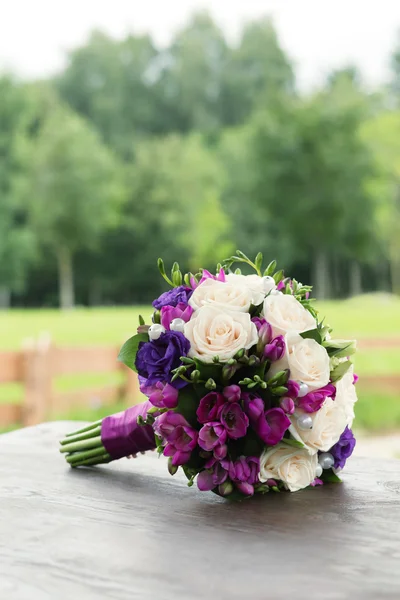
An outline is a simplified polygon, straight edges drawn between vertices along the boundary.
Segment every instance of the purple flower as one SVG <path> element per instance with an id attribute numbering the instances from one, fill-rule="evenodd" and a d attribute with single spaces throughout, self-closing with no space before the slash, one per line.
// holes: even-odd
<path id="1" fill-rule="evenodd" d="M 280 406 L 285 413 L 291 415 L 295 412 L 295 404 L 294 402 L 291 398 L 287 397 L 282 397 L 280 401 Z"/>
<path id="2" fill-rule="evenodd" d="M 319 410 L 328 396 L 334 398 L 336 394 L 336 390 L 335 386 L 331 384 L 328 384 L 322 388 L 313 391 L 300 398 L 297 399 L 297 406 L 303 410 L 308 413 L 313 413 Z"/>
<path id="3" fill-rule="evenodd" d="M 277 290 L 280 291 L 285 288 L 286 283 L 285 285 L 284 279 L 283 281 L 282 279 L 277 285 Z"/>
<path id="4" fill-rule="evenodd" d="M 172 465 L 175 466 L 183 465 L 189 460 L 191 453 L 197 445 L 198 434 L 196 430 L 190 426 L 183 416 L 172 411 L 168 411 L 157 418 L 154 425 L 154 430 L 157 435 L 167 442 L 163 452 L 164 456 L 168 456 L 172 457 Z"/>
<path id="5" fill-rule="evenodd" d="M 200 400 L 200 402 L 196 412 L 197 417 L 199 422 L 203 424 L 209 422 L 216 421 L 220 408 L 225 404 L 225 400 L 223 395 L 219 393 L 215 392 L 210 392 Z"/>
<path id="6" fill-rule="evenodd" d="M 356 444 L 356 440 L 352 432 L 352 430 L 346 427 L 339 440 L 329 451 L 335 459 L 334 467 L 335 469 L 339 468 L 341 469 L 345 466 L 346 460 L 350 457 L 353 452 L 354 448 Z"/>
<path id="7" fill-rule="evenodd" d="M 237 402 L 240 400 L 241 396 L 241 390 L 240 386 L 236 385 L 229 385 L 231 386 L 226 386 L 223 390 L 223 396 L 230 402 Z"/>
<path id="8" fill-rule="evenodd" d="M 281 408 L 272 408 L 265 411 L 264 401 L 260 398 L 252 395 L 248 395 L 245 399 L 245 410 L 249 417 L 252 427 L 263 442 L 268 445 L 275 445 L 282 440 L 284 434 L 291 424 L 290 420 Z"/>
<path id="9" fill-rule="evenodd" d="M 164 293 L 160 295 L 158 299 L 154 300 L 152 304 L 157 310 L 161 310 L 162 306 L 169 306 L 176 307 L 180 303 L 187 305 L 191 295 L 193 293 L 191 289 L 185 286 L 180 286 L 171 289 Z"/>
<path id="10" fill-rule="evenodd" d="M 176 388 L 167 383 L 159 382 L 151 386 L 140 385 L 140 391 L 146 395 L 151 403 L 155 406 L 159 408 L 166 408 L 171 409 L 176 407 L 178 403 L 178 392 Z"/>
<path id="11" fill-rule="evenodd" d="M 208 270 L 204 269 L 203 269 L 202 273 L 202 277 L 198 283 L 196 281 L 194 277 L 191 278 L 190 282 L 193 289 L 194 289 L 199 285 L 205 281 L 207 279 L 211 279 L 223 282 L 227 281 L 226 280 L 225 273 L 223 269 L 221 268 L 218 274 L 219 275 L 212 275 Z"/>
<path id="12" fill-rule="evenodd" d="M 226 461 L 221 461 L 221 464 L 226 468 L 229 466 L 228 470 L 230 479 L 234 482 L 236 487 L 244 494 L 250 496 L 254 494 L 254 484 L 258 482 L 258 476 L 260 468 L 258 458 L 250 456 L 251 457 L 240 456 L 239 459 L 234 462 L 230 462 Z"/>
<path id="13" fill-rule="evenodd" d="M 271 341 L 272 337 L 272 328 L 270 324 L 263 318 L 257 317 L 253 317 L 252 322 L 256 325 L 258 332 L 259 337 L 260 351 L 261 351 L 263 347 Z"/>
<path id="14" fill-rule="evenodd" d="M 154 385 L 160 381 L 164 381 L 179 389 L 187 383 L 179 378 L 173 382 L 171 382 L 172 375 L 171 371 L 180 366 L 180 356 L 186 356 L 190 348 L 190 343 L 181 332 L 167 331 L 156 340 L 140 343 L 136 358 L 135 364 L 139 375 L 146 379 L 146 386 Z"/>
<path id="15" fill-rule="evenodd" d="M 239 404 L 231 402 L 224 405 L 224 406 L 220 412 L 220 420 L 226 431 L 229 438 L 238 439 L 245 436 L 249 424 L 249 420 L 247 416 L 243 411 Z"/>
<path id="16" fill-rule="evenodd" d="M 217 486 L 225 482 L 228 476 L 228 470 L 223 467 L 222 464 L 214 459 L 206 463 L 206 469 L 200 472 L 197 479 L 197 483 L 199 490 L 204 491 L 209 491 L 213 489 Z"/>
<path id="17" fill-rule="evenodd" d="M 206 424 L 200 429 L 198 441 L 199 446 L 204 450 L 208 451 L 212 451 L 217 447 L 225 444 L 227 437 L 227 433 L 224 427 L 221 423 L 215 421 Z"/>
<path id="18" fill-rule="evenodd" d="M 276 361 L 282 358 L 285 352 L 285 340 L 283 336 L 279 335 L 264 347 L 263 354 L 264 359 L 268 360 L 272 362 Z"/>
<path id="19" fill-rule="evenodd" d="M 296 399 L 298 396 L 300 388 L 300 386 L 297 382 L 293 380 L 289 380 L 286 385 L 286 386 L 288 390 L 286 394 L 289 398 Z"/>
<path id="20" fill-rule="evenodd" d="M 176 307 L 168 305 L 161 307 L 161 324 L 166 330 L 170 330 L 170 325 L 173 319 L 179 318 L 188 323 L 193 313 L 193 308 L 181 302 L 176 305 Z"/>
<path id="21" fill-rule="evenodd" d="M 360 377 L 356 374 L 353 374 L 353 383 L 354 385 L 358 382 L 359 378 Z"/>

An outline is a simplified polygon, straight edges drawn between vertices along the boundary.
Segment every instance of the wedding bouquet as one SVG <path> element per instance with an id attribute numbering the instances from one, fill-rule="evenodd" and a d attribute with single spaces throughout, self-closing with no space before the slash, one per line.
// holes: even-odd
<path id="1" fill-rule="evenodd" d="M 168 469 L 172 476 L 181 466 L 191 486 L 196 478 L 198 489 L 234 498 L 281 490 L 296 491 L 307 487 L 340 480 L 337 475 L 354 449 L 355 440 L 350 428 L 354 419 L 355 389 L 356 377 L 349 357 L 355 352 L 355 341 L 331 339 L 331 329 L 320 320 L 310 298 L 311 288 L 285 276 L 273 260 L 263 271 L 261 253 L 252 261 L 240 251 L 218 266 L 215 275 L 204 269 L 196 275 L 182 274 L 177 263 L 172 267 L 171 278 L 167 276 L 162 259 L 158 263 L 160 272 L 171 288 L 153 302 L 152 325 L 146 325 L 141 316 L 137 334 L 124 343 L 118 359 L 138 373 L 141 390 L 149 400 L 68 435 L 61 442 L 61 450 L 72 467 L 95 465 L 154 449 L 168 458 Z M 256 271 L 253 275 L 243 275 L 239 269 L 232 271 L 234 263 L 243 263 Z"/>

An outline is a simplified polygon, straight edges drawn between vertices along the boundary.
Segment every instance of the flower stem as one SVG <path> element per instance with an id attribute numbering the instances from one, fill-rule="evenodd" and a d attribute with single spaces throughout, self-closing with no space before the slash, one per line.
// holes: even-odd
<path id="1" fill-rule="evenodd" d="M 72 464 L 70 462 L 70 466 L 74 468 L 82 466 L 88 466 L 101 464 L 110 462 L 112 460 L 109 454 L 105 453 L 103 454 L 93 458 L 88 458 Z"/>
<path id="2" fill-rule="evenodd" d="M 85 451 L 69 454 L 66 458 L 67 462 L 73 466 L 77 463 L 79 463 L 88 459 L 92 459 L 96 457 L 100 457 L 107 454 L 103 446 Z"/>
<path id="3" fill-rule="evenodd" d="M 71 443 L 93 438 L 94 437 L 98 437 L 101 433 L 101 425 L 99 425 L 91 430 L 81 433 L 76 433 L 75 435 L 71 435 L 71 434 L 62 440 L 60 441 L 61 445 L 65 445 Z"/>
<path id="4" fill-rule="evenodd" d="M 66 434 L 66 437 L 73 437 L 79 434 L 81 434 L 89 431 L 95 428 L 96 428 L 102 424 L 102 419 L 99 420 L 88 425 L 83 428 L 80 429 L 70 433 Z"/>
<path id="5" fill-rule="evenodd" d="M 93 438 L 74 442 L 63 445 L 60 449 L 60 452 L 63 453 L 68 452 L 66 453 L 76 452 L 82 450 L 88 450 L 92 448 L 98 448 L 102 447 L 101 435 Z"/>

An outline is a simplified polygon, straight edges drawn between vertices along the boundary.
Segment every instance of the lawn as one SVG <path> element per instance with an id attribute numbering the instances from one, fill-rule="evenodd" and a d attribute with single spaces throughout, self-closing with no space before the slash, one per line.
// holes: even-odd
<path id="1" fill-rule="evenodd" d="M 87 345 L 119 345 L 136 331 L 139 313 L 148 318 L 151 312 L 150 307 L 124 307 L 91 309 L 79 308 L 69 313 L 61 313 L 56 310 L 16 310 L 0 313 L 0 350 L 19 349 L 26 339 L 39 336 L 43 332 L 49 333 L 54 343 L 58 345 L 70 346 Z M 384 294 L 372 294 L 344 301 L 319 302 L 317 306 L 321 316 L 326 316 L 326 322 L 334 328 L 334 336 L 362 339 L 373 339 L 400 338 L 400 299 Z M 360 400 L 357 407 L 359 426 L 373 430 L 391 430 L 400 427 L 400 393 L 378 394 L 365 389 L 360 391 Z M 367 375 L 385 376 L 400 373 L 400 344 L 399 349 L 395 348 L 374 350 L 370 348 L 360 350 L 356 359 L 356 371 L 360 376 Z M 88 375 L 69 377 L 62 377 L 55 382 L 56 390 L 65 391 L 101 384 L 107 384 L 115 381 L 115 375 Z M 21 389 L 19 385 L 0 386 L 0 401 L 18 401 L 21 396 Z M 69 416 L 88 420 L 102 415 L 103 408 L 99 411 L 79 411 Z"/>

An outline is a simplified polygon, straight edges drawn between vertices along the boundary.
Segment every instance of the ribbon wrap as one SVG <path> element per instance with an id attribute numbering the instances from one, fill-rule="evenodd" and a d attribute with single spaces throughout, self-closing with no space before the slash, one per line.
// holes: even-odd
<path id="1" fill-rule="evenodd" d="M 148 410 L 154 406 L 148 401 L 141 404 L 136 405 L 122 412 L 107 417 L 102 421 L 101 434 L 101 438 L 104 448 L 114 460 L 144 451 L 152 450 L 156 448 L 155 437 L 152 425 L 138 425 L 137 420 L 139 416 L 146 418 Z"/>

